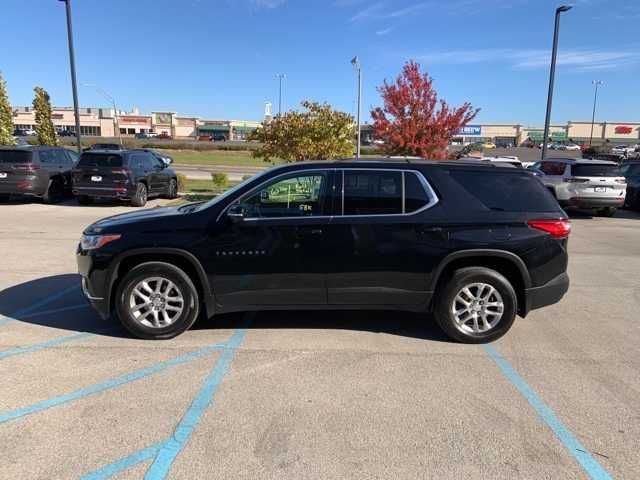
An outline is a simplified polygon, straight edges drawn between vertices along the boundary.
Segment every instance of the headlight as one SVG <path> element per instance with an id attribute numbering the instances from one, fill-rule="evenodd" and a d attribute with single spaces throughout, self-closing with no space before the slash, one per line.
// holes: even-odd
<path id="1" fill-rule="evenodd" d="M 100 248 L 110 242 L 117 240 L 121 238 L 121 234 L 112 234 L 110 235 L 82 235 L 80 241 L 80 245 L 82 250 L 94 250 Z"/>

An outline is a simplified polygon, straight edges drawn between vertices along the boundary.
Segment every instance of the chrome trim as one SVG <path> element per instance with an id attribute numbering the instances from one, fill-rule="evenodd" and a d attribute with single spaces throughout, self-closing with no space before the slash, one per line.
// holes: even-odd
<path id="1" fill-rule="evenodd" d="M 406 213 L 406 204 L 405 185 L 405 176 L 406 172 L 404 170 L 402 173 L 402 199 L 401 197 L 402 203 L 402 214 Z"/>
<path id="2" fill-rule="evenodd" d="M 230 206 L 241 201 L 248 196 L 257 191 L 266 184 L 281 177 L 292 174 L 303 172 L 316 172 L 318 171 L 327 173 L 341 171 L 342 173 L 342 190 L 341 194 L 342 202 L 342 215 L 301 216 L 289 217 L 252 217 L 244 218 L 244 222 L 251 221 L 249 222 L 284 220 L 319 219 L 362 218 L 401 217 L 412 216 L 417 215 L 435 206 L 440 200 L 433 189 L 422 173 L 418 170 L 412 169 L 378 168 L 344 167 L 342 168 L 319 168 L 298 170 L 291 172 L 286 172 L 271 178 L 253 188 L 234 201 L 230 203 L 221 211 L 216 220 L 217 222 L 224 215 Z M 344 180 L 345 172 L 350 170 L 359 171 L 391 171 L 415 174 L 422 186 L 425 192 L 430 199 L 429 203 L 419 209 L 409 213 L 391 214 L 359 215 L 344 215 L 344 190 L 345 184 Z M 404 193 L 404 174 L 403 177 L 403 203 L 405 198 Z"/>
<path id="3" fill-rule="evenodd" d="M 83 293 L 88 300 L 97 301 L 105 300 L 104 299 L 103 297 L 97 297 L 91 296 L 86 285 L 86 281 L 85 277 L 82 277 L 81 282 L 81 286 Z"/>

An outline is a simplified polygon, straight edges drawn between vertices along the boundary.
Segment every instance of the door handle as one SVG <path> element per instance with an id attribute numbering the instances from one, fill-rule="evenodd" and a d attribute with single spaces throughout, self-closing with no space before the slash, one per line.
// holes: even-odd
<path id="1" fill-rule="evenodd" d="M 298 235 L 303 236 L 311 236 L 322 235 L 323 233 L 323 229 L 319 227 L 315 227 L 311 228 L 298 228 L 297 231 Z"/>

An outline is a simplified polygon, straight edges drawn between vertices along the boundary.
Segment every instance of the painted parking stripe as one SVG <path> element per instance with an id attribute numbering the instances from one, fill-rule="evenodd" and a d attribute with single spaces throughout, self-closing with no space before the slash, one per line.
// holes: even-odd
<path id="1" fill-rule="evenodd" d="M 203 348 L 158 364 L 133 372 L 113 378 L 109 380 L 86 387 L 67 394 L 62 395 L 38 402 L 31 405 L 7 412 L 0 413 L 0 424 L 15 420 L 25 416 L 40 412 L 72 401 L 80 399 L 135 381 L 139 380 L 167 369 L 191 362 L 215 350 L 223 349 L 226 344 L 215 344 Z"/>
<path id="2" fill-rule="evenodd" d="M 80 288 L 80 284 L 78 283 L 48 296 L 39 301 L 21 309 L 11 314 L 11 318 L 0 314 L 0 326 L 14 320 L 13 316 L 25 316 L 54 301 Z"/>
<path id="3" fill-rule="evenodd" d="M 535 392 L 524 380 L 504 357 L 491 345 L 483 345 L 484 349 L 494 361 L 505 376 L 514 386 L 553 432 L 570 454 L 574 457 L 591 479 L 598 480 L 611 480 L 612 478 L 608 472 L 588 453 L 588 451 L 560 420 L 553 411 Z"/>
<path id="4" fill-rule="evenodd" d="M 146 448 L 135 452 L 119 460 L 92 472 L 82 476 L 80 480 L 103 480 L 122 472 L 138 464 L 151 459 L 156 456 L 158 452 L 165 442 L 161 442 Z"/>
<path id="5" fill-rule="evenodd" d="M 178 455 L 182 451 L 212 400 L 233 359 L 235 353 L 245 336 L 247 328 L 237 329 L 228 343 L 227 347 L 216 362 L 205 382 L 189 408 L 177 426 L 172 436 L 164 444 L 146 473 L 145 480 L 158 480 L 165 479 Z"/>
<path id="6" fill-rule="evenodd" d="M 95 335 L 92 333 L 84 332 L 59 338 L 36 344 L 17 347 L 13 349 L 4 351 L 0 351 L 0 360 L 10 357 L 22 354 L 43 350 L 48 348 L 84 338 Z"/>

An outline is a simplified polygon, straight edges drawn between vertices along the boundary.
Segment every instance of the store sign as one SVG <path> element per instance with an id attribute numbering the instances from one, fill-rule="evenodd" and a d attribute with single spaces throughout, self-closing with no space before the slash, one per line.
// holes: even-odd
<path id="1" fill-rule="evenodd" d="M 172 122 L 172 114 L 170 113 L 155 113 L 156 124 L 161 125 L 170 125 Z"/>
<path id="2" fill-rule="evenodd" d="M 150 125 L 151 121 L 150 117 L 142 116 L 121 116 L 117 117 L 120 124 L 137 124 Z"/>
<path id="3" fill-rule="evenodd" d="M 456 134 L 462 136 L 480 136 L 481 134 L 481 126 L 477 125 L 468 125 L 458 130 Z"/>
<path id="4" fill-rule="evenodd" d="M 620 134 L 627 135 L 632 133 L 633 132 L 633 128 L 628 126 L 616 126 L 614 132 L 615 130 L 615 134 Z"/>

